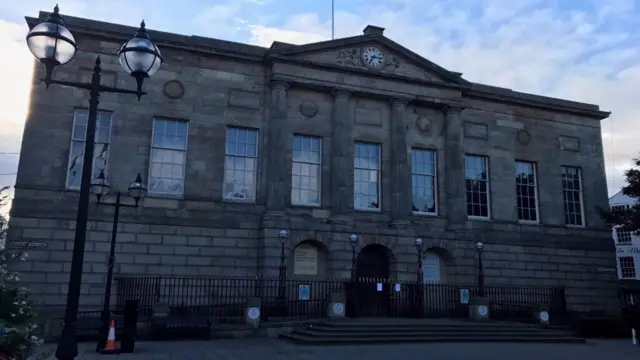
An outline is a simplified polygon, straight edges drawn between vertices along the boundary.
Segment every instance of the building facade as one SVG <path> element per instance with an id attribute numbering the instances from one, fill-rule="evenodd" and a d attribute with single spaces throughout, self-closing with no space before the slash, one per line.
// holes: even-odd
<path id="1" fill-rule="evenodd" d="M 385 37 L 381 27 L 368 26 L 362 35 L 300 46 L 276 42 L 267 48 L 198 37 L 150 32 L 166 59 L 159 71 L 144 84 L 148 93 L 139 103 L 134 97 L 106 94 L 101 96 L 94 175 L 104 170 L 114 189 L 123 190 L 141 172 L 150 190 L 139 210 L 125 209 L 120 214 L 115 275 L 241 276 L 276 276 L 280 259 L 279 233 L 283 228 L 291 234 L 285 245 L 290 277 L 347 278 L 351 270 L 350 234 L 358 234 L 358 274 L 414 281 L 417 270 L 415 238 L 425 239 L 423 270 L 425 281 L 447 283 L 475 283 L 477 268 L 476 241 L 484 241 L 485 283 L 502 285 L 566 287 L 568 308 L 619 310 L 610 233 L 594 209 L 607 204 L 600 121 L 610 115 L 593 105 L 550 98 L 469 82 L 459 73 L 448 71 Z M 85 130 L 88 93 L 59 86 L 48 90 L 34 79 L 29 116 L 26 123 L 11 218 L 10 244 L 37 243 L 20 269 L 38 303 L 56 307 L 64 305 L 70 262 Z M 133 88 L 134 80 L 120 72 L 115 53 L 136 28 L 68 17 L 66 22 L 80 48 L 73 63 L 56 70 L 59 79 L 88 79 L 96 54 L 101 55 L 105 84 Z M 85 255 L 82 304 L 88 307 L 102 303 L 113 209 L 92 205 Z M 26 18 L 30 28 L 47 17 L 44 12 L 37 18 Z"/>
<path id="2" fill-rule="evenodd" d="M 630 305 L 635 304 L 640 296 L 640 276 L 636 269 L 636 264 L 640 264 L 640 236 L 635 234 L 621 226 L 615 226 L 612 230 L 612 235 L 616 248 L 617 273 L 623 296 L 623 305 Z M 609 199 L 609 204 L 611 209 L 627 209 L 634 206 L 636 202 L 634 199 L 624 194 L 620 191 Z"/>

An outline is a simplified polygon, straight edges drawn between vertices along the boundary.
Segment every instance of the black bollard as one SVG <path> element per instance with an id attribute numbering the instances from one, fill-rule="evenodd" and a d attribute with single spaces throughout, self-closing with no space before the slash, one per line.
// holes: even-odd
<path id="1" fill-rule="evenodd" d="M 124 313 L 123 330 L 121 346 L 121 353 L 134 353 L 137 329 L 138 315 L 138 300 L 127 300 L 125 303 Z"/>

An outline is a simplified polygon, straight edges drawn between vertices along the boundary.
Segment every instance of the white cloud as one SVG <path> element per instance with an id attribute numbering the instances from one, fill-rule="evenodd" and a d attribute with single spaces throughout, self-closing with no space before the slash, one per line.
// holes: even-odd
<path id="1" fill-rule="evenodd" d="M 335 15 L 337 37 L 355 36 L 368 24 L 386 27 L 385 35 L 429 59 L 450 70 L 463 72 L 466 79 L 513 89 L 597 104 L 614 114 L 602 124 L 610 192 L 616 192 L 622 181 L 622 172 L 640 150 L 637 140 L 640 130 L 634 123 L 640 116 L 640 40 L 634 32 L 639 22 L 634 0 L 586 1 L 583 6 L 597 10 L 589 13 L 578 10 L 560 12 L 558 2 L 550 0 L 442 0 L 425 5 L 424 1 L 412 0 L 371 1 L 364 7 L 346 10 L 337 2 L 338 10 Z M 282 20 L 282 4 L 272 0 L 249 0 L 219 1 L 198 11 L 189 23 L 166 20 L 173 15 L 167 1 L 142 0 L 136 3 L 123 0 L 100 1 L 86 0 L 60 0 L 59 5 L 64 14 L 136 26 L 144 14 L 149 27 L 180 33 L 190 33 L 189 26 L 200 29 L 200 35 L 247 42 L 268 47 L 274 40 L 297 44 L 328 40 L 331 35 L 331 20 L 326 16 L 310 12 L 292 14 Z M 12 85 L 0 99 L 0 151 L 17 152 L 26 111 L 33 59 L 22 41 L 27 30 L 21 17 L 25 14 L 35 16 L 41 9 L 48 10 L 52 3 L 42 0 L 25 0 L 17 2 L 0 2 L 0 14 L 14 22 L 0 20 L 0 48 L 13 56 L 0 56 L 0 78 L 7 79 Z M 16 157 L 6 160 L 0 157 L 0 172 L 15 171 Z M 0 185 L 13 182 L 13 178 L 0 177 Z M 354 6 L 350 1 L 343 6 Z"/>
<path id="2" fill-rule="evenodd" d="M 614 194 L 623 183 L 623 171 L 640 151 L 636 138 L 640 138 L 640 129 L 635 125 L 640 116 L 640 103 L 637 99 L 640 92 L 640 40 L 630 41 L 630 20 L 629 12 L 633 5 L 630 1 L 613 2 L 593 14 L 581 12 L 561 13 L 552 8 L 536 9 L 540 1 L 532 0 L 516 2 L 505 0 L 486 0 L 481 2 L 488 6 L 482 11 L 462 6 L 451 6 L 452 2 L 444 1 L 438 6 L 422 7 L 420 1 L 398 0 L 394 7 L 374 6 L 356 13 L 341 11 L 336 13 L 336 32 L 340 37 L 356 35 L 368 24 L 386 27 L 385 35 L 427 58 L 450 70 L 463 72 L 469 80 L 533 93 L 598 104 L 604 110 L 614 112 L 611 118 L 602 122 L 603 131 L 611 133 L 604 140 L 610 192 Z M 329 20 L 322 21 L 314 14 L 293 14 L 282 27 L 252 26 L 252 42 L 266 47 L 275 40 L 299 44 L 328 39 L 331 25 Z"/>

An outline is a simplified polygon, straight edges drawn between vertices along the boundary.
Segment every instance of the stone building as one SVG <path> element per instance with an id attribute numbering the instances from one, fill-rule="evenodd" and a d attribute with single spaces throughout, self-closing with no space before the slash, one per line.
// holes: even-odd
<path id="1" fill-rule="evenodd" d="M 600 122 L 610 114 L 593 105 L 538 96 L 471 82 L 385 37 L 382 28 L 368 25 L 361 35 L 299 46 L 277 42 L 268 48 L 194 36 L 151 32 L 165 59 L 161 69 L 144 84 L 148 94 L 139 103 L 133 96 L 106 94 L 101 97 L 94 174 L 104 170 L 114 189 L 124 190 L 140 171 L 150 192 L 139 210 L 123 209 L 119 227 L 115 275 L 243 276 L 276 275 L 280 254 L 279 230 L 286 229 L 291 234 L 286 244 L 289 276 L 348 277 L 351 269 L 350 234 L 359 235 L 358 273 L 414 281 L 417 269 L 415 238 L 425 239 L 423 274 L 426 281 L 446 283 L 474 283 L 476 278 L 476 240 L 484 241 L 485 284 L 528 286 L 565 286 L 570 309 L 618 309 L 615 281 L 615 250 L 608 230 L 597 216 L 596 206 L 608 206 Z M 72 248 L 88 96 L 84 91 L 55 86 L 48 90 L 35 79 L 25 128 L 10 225 L 10 243 L 32 242 L 29 260 L 20 265 L 24 281 L 32 288 L 37 302 L 51 306 L 64 305 Z M 56 70 L 58 79 L 88 80 L 96 54 L 101 55 L 105 83 L 133 89 L 135 81 L 121 72 L 115 55 L 120 45 L 135 32 L 135 28 L 78 18 L 64 17 L 80 48 L 73 62 Z M 101 304 L 113 208 L 92 206 L 85 254 L 82 304 L 89 307 Z M 47 17 L 47 12 L 26 20 L 31 28 Z M 36 64 L 36 76 L 44 70 Z"/>

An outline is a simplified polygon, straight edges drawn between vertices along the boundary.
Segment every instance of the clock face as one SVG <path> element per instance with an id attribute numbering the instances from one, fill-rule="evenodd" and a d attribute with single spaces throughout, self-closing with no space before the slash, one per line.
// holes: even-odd
<path id="1" fill-rule="evenodd" d="M 372 68 L 381 68 L 383 64 L 384 60 L 384 56 L 382 52 L 378 48 L 374 47 L 366 47 L 363 52 L 363 60 L 365 65 Z"/>

